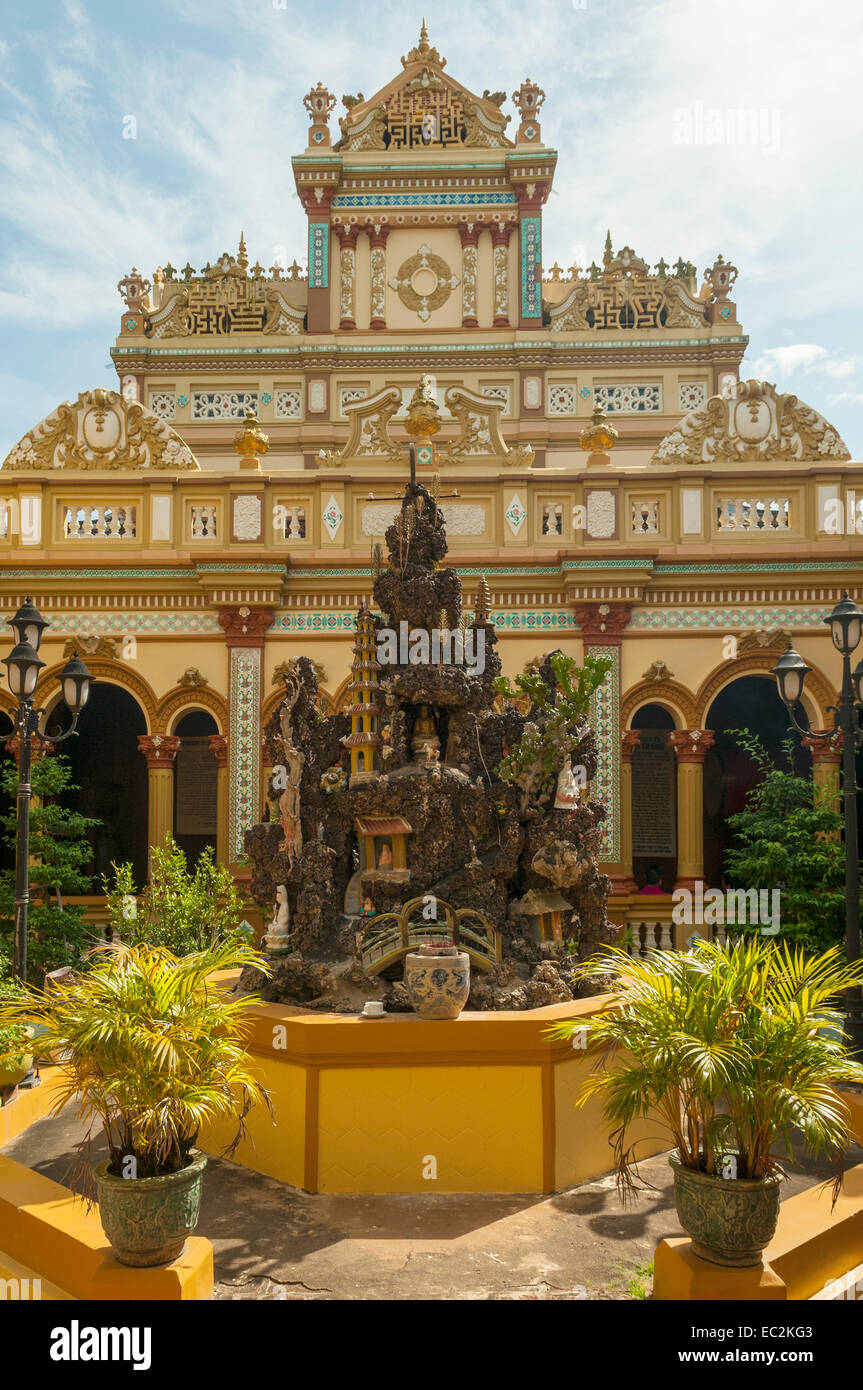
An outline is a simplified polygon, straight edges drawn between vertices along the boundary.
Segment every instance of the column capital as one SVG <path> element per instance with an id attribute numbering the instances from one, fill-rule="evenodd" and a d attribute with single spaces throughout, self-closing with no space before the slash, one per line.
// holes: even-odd
<path id="1" fill-rule="evenodd" d="M 335 223 L 333 228 L 343 249 L 356 249 L 358 236 L 361 229 L 358 224 L 349 224 Z"/>
<path id="2" fill-rule="evenodd" d="M 458 223 L 457 227 L 462 247 L 478 245 L 480 235 L 483 229 L 483 224 L 476 221 L 469 221 L 463 220 Z"/>
<path id="3" fill-rule="evenodd" d="M 812 734 L 802 735 L 801 740 L 801 745 L 811 753 L 813 766 L 824 765 L 837 767 L 841 765 L 843 748 L 843 734 L 838 730 L 829 738 L 819 738 L 812 735 L 828 733 L 827 729 L 823 731 L 814 730 Z"/>
<path id="4" fill-rule="evenodd" d="M 370 249 L 385 248 L 391 229 L 390 224 L 386 221 L 379 223 L 369 223 L 364 227 L 369 241 Z"/>
<path id="5" fill-rule="evenodd" d="M 226 635 L 226 644 L 229 649 L 236 647 L 260 648 L 264 646 L 266 633 L 274 620 L 274 611 L 269 608 L 242 606 L 236 607 L 220 607 L 218 614 L 218 620 Z"/>
<path id="6" fill-rule="evenodd" d="M 170 769 L 173 765 L 177 753 L 181 745 L 181 738 L 174 736 L 156 734 L 156 735 L 138 735 L 138 749 L 145 757 L 148 769 Z"/>
<path id="7" fill-rule="evenodd" d="M 585 646 L 620 646 L 622 642 L 622 634 L 630 620 L 632 604 L 628 603 L 615 602 L 611 603 L 575 603 L 576 617 Z"/>
<path id="8" fill-rule="evenodd" d="M 41 739 L 34 734 L 31 738 L 31 760 L 36 761 L 52 754 L 56 750 L 53 741 Z M 4 745 L 7 751 L 15 759 L 16 765 L 20 767 L 20 758 L 21 744 L 20 735 L 16 732 L 7 737 L 4 741 Z"/>
<path id="9" fill-rule="evenodd" d="M 674 748 L 679 764 L 703 764 L 705 754 L 713 746 L 715 739 L 714 731 L 702 729 L 669 731 L 669 743 Z"/>
<path id="10" fill-rule="evenodd" d="M 227 767 L 228 763 L 228 742 L 227 735 L 218 733 L 209 736 L 209 746 L 215 757 L 219 768 Z"/>
<path id="11" fill-rule="evenodd" d="M 514 222 L 506 221 L 493 221 L 489 227 L 493 246 L 508 246 L 510 238 L 515 229 L 516 225 Z"/>
<path id="12" fill-rule="evenodd" d="M 632 763 L 634 751 L 640 745 L 640 731 L 630 729 L 622 732 L 621 739 L 621 759 L 623 763 Z"/>

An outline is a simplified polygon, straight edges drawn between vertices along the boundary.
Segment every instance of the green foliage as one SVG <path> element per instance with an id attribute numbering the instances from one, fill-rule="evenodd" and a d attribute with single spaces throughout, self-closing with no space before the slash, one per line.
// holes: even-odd
<path id="1" fill-rule="evenodd" d="M 863 1082 L 863 1067 L 852 1059 L 843 1040 L 842 1015 L 831 1005 L 843 991 L 863 983 L 863 961 L 846 964 L 839 946 L 814 957 L 787 943 L 746 936 L 731 944 L 702 943 L 690 952 L 655 952 L 644 959 L 631 958 L 618 947 L 608 947 L 573 972 L 577 979 L 614 970 L 620 987 L 602 1012 L 549 1030 L 558 1039 L 586 1032 L 588 1044 L 605 1050 L 579 1095 L 578 1106 L 595 1096 L 602 1100 L 604 1117 L 613 1133 L 617 1180 L 624 1196 L 632 1189 L 637 1153 L 629 1131 L 636 1120 L 659 1117 L 676 1145 L 683 1165 L 712 1175 L 727 1154 L 736 1154 L 737 1177 L 758 1179 L 781 1172 L 777 1148 L 792 1162 L 791 1133 L 800 1132 L 809 1154 L 841 1161 L 852 1139 L 849 1112 L 835 1082 Z"/>
<path id="2" fill-rule="evenodd" d="M 630 1298 L 641 1301 L 648 1299 L 654 1274 L 654 1265 L 653 1261 L 638 1263 L 632 1270 L 630 1280 L 626 1291 Z"/>
<path id="3" fill-rule="evenodd" d="M 131 864 L 113 865 L 114 881 L 102 878 L 112 932 L 128 945 L 146 944 L 165 947 L 179 955 L 202 950 L 217 941 L 238 942 L 246 938 L 240 927 L 242 903 L 232 875 L 226 867 L 214 865 L 212 848 L 208 847 L 200 857 L 194 872 L 190 871 L 183 850 L 168 835 L 163 846 L 151 849 L 150 880 L 141 897 L 135 918 L 127 915 L 127 899 L 135 893 Z"/>
<path id="4" fill-rule="evenodd" d="M 760 739 L 747 730 L 732 730 L 741 747 L 755 760 L 762 778 L 749 794 L 744 810 L 727 819 L 736 841 L 725 853 L 725 868 L 730 881 L 741 888 L 780 889 L 780 934 L 812 951 L 823 950 L 843 938 L 845 922 L 845 852 L 840 837 L 843 820 L 810 778 L 798 776 L 793 770 L 793 741 L 783 743 L 783 765 L 776 766 Z"/>
<path id="5" fill-rule="evenodd" d="M 253 1105 L 270 1099 L 251 1068 L 242 1043 L 249 1027 L 241 1015 L 254 1000 L 230 997 L 208 978 L 218 971 L 252 965 L 269 974 L 267 960 L 248 946 L 225 940 L 179 959 L 163 947 L 105 947 L 89 971 L 61 984 L 49 993 L 30 987 L 24 1000 L 0 1004 L 0 1024 L 27 1022 L 38 1030 L 30 1046 L 37 1059 L 61 1055 L 55 1113 L 74 1099 L 90 1136 L 100 1124 L 107 1138 L 113 1174 L 127 1176 L 122 1159 L 133 1156 L 137 1178 L 174 1172 L 185 1166 L 203 1123 L 226 1118 L 237 1121 L 237 1132 L 225 1152 L 231 1155 L 245 1132 L 245 1119 Z"/>
<path id="6" fill-rule="evenodd" d="M 64 966 L 80 966 L 83 954 L 92 943 L 93 931 L 84 921 L 84 907 L 63 901 L 66 895 L 85 895 L 93 891 L 93 883 L 88 868 L 92 853 L 86 833 L 101 822 L 66 809 L 60 804 L 63 793 L 76 789 L 67 758 L 59 754 L 34 760 L 31 773 L 30 847 L 31 857 L 29 876 L 31 899 L 28 916 L 28 981 L 41 984 L 46 973 Z M 0 874 L 0 958 L 11 959 L 14 924 L 14 869 Z M 16 845 L 18 768 L 11 761 L 0 774 L 0 787 L 12 806 L 0 818 L 4 839 L 12 846 Z"/>
<path id="7" fill-rule="evenodd" d="M 582 738 L 582 721 L 589 711 L 591 698 L 611 668 L 612 660 L 587 652 L 582 668 L 577 666 L 574 659 L 556 651 L 549 657 L 556 684 L 551 689 L 536 671 L 528 670 L 517 675 L 514 688 L 506 676 L 496 677 L 493 689 L 506 699 L 517 702 L 530 701 L 529 716 L 518 743 L 501 761 L 495 771 L 504 782 L 518 786 L 522 792 L 522 811 L 532 804 L 542 804 L 554 790 L 556 775 Z"/>
<path id="8" fill-rule="evenodd" d="M 8 1024 L 0 1024 L 0 1071 L 19 1067 L 32 1050 L 25 1024 L 13 1022 Z"/>

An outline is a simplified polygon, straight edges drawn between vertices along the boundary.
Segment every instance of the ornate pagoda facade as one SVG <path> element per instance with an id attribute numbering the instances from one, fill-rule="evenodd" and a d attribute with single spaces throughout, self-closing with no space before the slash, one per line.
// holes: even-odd
<path id="1" fill-rule="evenodd" d="M 146 765 L 141 818 L 151 844 L 172 829 L 194 846 L 210 839 L 239 873 L 244 830 L 259 820 L 269 770 L 261 759 L 261 729 L 283 693 L 281 673 L 298 653 L 314 657 L 327 709 L 356 705 L 350 673 L 357 607 L 371 592 L 374 549 L 393 520 L 410 467 L 429 486 L 438 478 L 450 552 L 471 608 L 484 575 L 504 669 L 511 674 L 552 648 L 603 651 L 614 664 L 593 710 L 601 757 L 591 792 L 607 805 L 603 862 L 624 897 L 649 860 L 661 863 L 665 885 L 705 874 L 705 782 L 728 773 L 709 769 L 712 708 L 728 685 L 767 672 L 787 631 L 813 669 L 806 711 L 813 727 L 825 727 L 840 669 L 822 618 L 845 588 L 860 599 L 863 470 L 822 415 L 773 384 L 738 379 L 748 341 L 737 318 L 736 267 L 717 253 L 705 268 L 651 247 L 651 261 L 609 237 L 590 266 L 559 266 L 543 225 L 558 162 L 543 90 L 534 82 L 476 95 L 457 80 L 424 29 L 391 82 L 370 97 L 334 94 L 321 82 L 295 94 L 309 113 L 308 145 L 292 161 L 308 234 L 289 266 L 259 262 L 254 227 L 236 228 L 237 249 L 196 270 L 178 245 L 154 271 L 124 274 L 113 386 L 87 389 L 35 426 L 7 455 L 0 480 L 0 591 L 8 614 L 31 592 L 47 617 L 45 690 L 74 640 L 105 689 L 133 702 L 120 718 L 116 782 L 133 755 Z M 440 426 L 433 441 L 408 429 L 417 388 L 436 403 Z M 183 782 L 184 747 L 210 739 L 213 791 L 205 791 L 204 742 L 199 743 L 197 799 Z M 639 786 L 663 786 L 675 809 L 652 841 L 641 830 L 656 818 Z M 119 791 L 116 835 L 102 857 L 126 852 Z M 829 749 L 815 775 L 835 779 L 838 754 Z M 646 708 L 659 711 L 657 728 L 645 727 Z"/>

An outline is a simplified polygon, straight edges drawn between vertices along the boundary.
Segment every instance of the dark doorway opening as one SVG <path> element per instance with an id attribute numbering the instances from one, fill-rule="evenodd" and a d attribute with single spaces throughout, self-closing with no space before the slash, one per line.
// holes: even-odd
<path id="1" fill-rule="evenodd" d="M 68 757 L 76 790 L 69 790 L 63 798 L 67 807 L 102 823 L 88 832 L 93 851 L 94 893 L 101 893 L 101 875 L 111 876 L 111 863 L 132 862 L 136 887 L 142 888 L 148 874 L 148 778 L 146 762 L 137 745 L 138 734 L 147 734 L 145 715 L 132 695 L 118 686 L 105 682 L 93 684 L 87 705 L 80 718 L 77 734 L 59 746 L 58 752 Z M 72 718 L 62 700 L 48 715 L 47 733 L 68 728 Z"/>

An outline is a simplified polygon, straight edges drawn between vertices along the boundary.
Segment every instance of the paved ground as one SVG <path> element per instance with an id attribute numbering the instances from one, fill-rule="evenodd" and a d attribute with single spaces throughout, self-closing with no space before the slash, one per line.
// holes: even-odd
<path id="1" fill-rule="evenodd" d="M 642 1175 L 655 1186 L 625 1210 L 619 1203 L 612 1178 L 605 1177 L 553 1197 L 415 1196 L 312 1196 L 219 1159 L 209 1161 L 199 1231 L 214 1242 L 218 1299 L 387 1300 L 613 1299 L 631 1297 L 661 1237 L 679 1234 L 668 1164 L 661 1155 L 642 1164 Z M 64 1115 L 41 1120 L 4 1148 L 3 1153 L 62 1183 L 67 1180 L 81 1134 L 76 1120 Z M 783 1188 L 786 1197 L 828 1176 L 824 1165 L 800 1164 Z M 863 1162 L 863 1151 L 853 1149 L 848 1164 Z"/>

